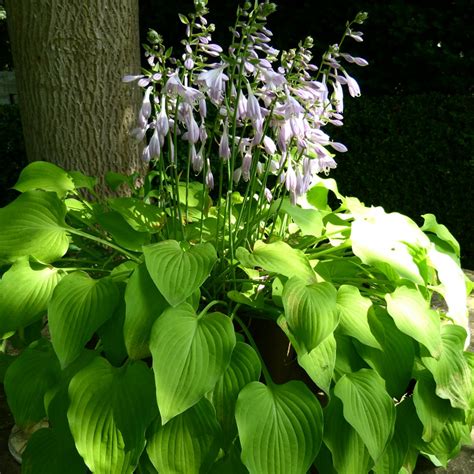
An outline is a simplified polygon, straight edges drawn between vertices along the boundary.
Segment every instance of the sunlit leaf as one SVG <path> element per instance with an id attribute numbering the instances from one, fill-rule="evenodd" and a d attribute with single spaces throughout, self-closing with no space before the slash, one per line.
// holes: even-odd
<path id="1" fill-rule="evenodd" d="M 297 340 L 301 348 L 309 352 L 320 344 L 328 335 L 332 333 L 339 323 L 339 315 L 337 311 L 336 301 L 337 293 L 335 288 L 329 283 L 325 282 L 308 284 L 301 278 L 294 276 L 288 280 L 285 284 L 283 292 L 283 303 L 285 311 L 285 317 L 289 327 L 294 336 Z"/>
<path id="2" fill-rule="evenodd" d="M 152 372 L 141 362 L 133 363 L 119 369 L 114 368 L 104 359 L 98 357 L 72 378 L 69 388 L 70 405 L 67 416 L 77 449 L 89 469 L 96 474 L 124 473 L 123 474 L 133 473 L 145 445 L 145 432 L 156 413 Z"/>
<path id="3" fill-rule="evenodd" d="M 422 362 L 433 375 L 436 385 L 436 394 L 441 398 L 449 400 L 452 407 L 464 409 L 469 409 L 469 402 L 473 389 L 473 384 L 471 371 L 463 355 L 464 342 L 466 335 L 465 331 L 462 327 L 450 324 L 446 324 L 441 327 L 442 350 L 439 359 L 437 360 L 422 352 Z"/>
<path id="4" fill-rule="evenodd" d="M 282 385 L 267 386 L 259 382 L 253 382 L 247 385 L 240 393 L 237 401 L 236 412 L 236 418 L 242 449 L 242 461 L 252 474 L 306 474 L 317 454 L 321 445 L 323 425 L 322 409 L 317 399 L 303 383 L 298 381 L 292 381 Z"/>
<path id="5" fill-rule="evenodd" d="M 390 314 L 399 330 L 408 335 L 422 344 L 428 349 L 433 357 L 439 357 L 441 348 L 440 321 L 436 311 L 430 309 L 429 304 L 417 290 L 402 286 L 400 286 L 392 293 L 385 295 L 388 313 Z"/>
<path id="6" fill-rule="evenodd" d="M 235 419 L 235 406 L 239 392 L 249 383 L 258 380 L 260 376 L 261 366 L 260 361 L 256 353 L 252 347 L 242 342 L 237 342 L 232 354 L 230 363 L 223 375 L 219 379 L 209 397 L 215 408 L 217 419 L 222 427 L 223 445 L 225 448 L 230 445 L 237 434 L 237 429 Z"/>
<path id="7" fill-rule="evenodd" d="M 98 178 L 93 176 L 88 176 L 79 171 L 76 170 L 72 171 L 68 171 L 68 175 L 72 180 L 76 189 L 83 188 L 93 191 L 98 182 Z"/>
<path id="8" fill-rule="evenodd" d="M 36 190 L 52 191 L 56 193 L 60 198 L 64 197 L 67 193 L 75 188 L 74 182 L 66 171 L 52 163 L 41 161 L 35 161 L 24 167 L 18 179 L 13 188 L 21 192 Z"/>
<path id="9" fill-rule="evenodd" d="M 459 258 L 460 254 L 460 247 L 458 242 L 445 225 L 439 224 L 434 214 L 425 214 L 421 216 L 424 220 L 423 226 L 421 228 L 422 231 L 429 232 L 434 234 L 441 240 L 447 243 L 458 258 Z"/>
<path id="10" fill-rule="evenodd" d="M 220 428 L 215 416 L 214 410 L 210 402 L 204 398 L 198 403 L 172 419 L 166 425 L 162 426 L 159 417 L 149 430 L 147 446 L 147 454 L 158 472 L 168 473 L 199 474 L 203 472 L 207 472 L 217 455 L 222 441 L 220 435 Z"/>
<path id="11" fill-rule="evenodd" d="M 0 283 L 0 335 L 25 327 L 44 316 L 49 301 L 56 285 L 61 279 L 63 275 L 59 272 L 57 268 L 33 264 L 32 267 L 27 260 L 18 260 L 10 269 L 4 273 Z"/>
<path id="12" fill-rule="evenodd" d="M 154 283 L 170 305 L 175 306 L 183 302 L 196 291 L 208 277 L 213 266 L 217 259 L 217 255 L 213 246 L 209 243 L 198 244 L 189 248 L 173 240 L 166 240 L 143 248 L 147 268 Z"/>
<path id="13" fill-rule="evenodd" d="M 36 191 L 27 191 L 5 207 L 0 210 L 0 261 L 12 262 L 29 255 L 40 262 L 49 263 L 63 256 L 69 247 L 69 241 L 65 221 L 66 209 L 64 204 L 54 192 Z"/>
<path id="14" fill-rule="evenodd" d="M 288 198 L 283 198 L 285 199 L 275 201 L 272 205 L 289 215 L 295 223 L 300 228 L 303 235 L 311 235 L 315 237 L 320 237 L 324 226 L 322 219 L 323 215 L 320 210 L 312 209 L 305 209 L 298 206 L 292 205 Z"/>
<path id="15" fill-rule="evenodd" d="M 230 318 L 220 313 L 213 313 L 197 316 L 189 304 L 183 304 L 178 307 L 166 309 L 153 325 L 150 343 L 150 348 L 153 358 L 153 368 L 155 376 L 156 394 L 161 417 L 164 424 L 197 403 L 208 391 L 212 390 L 230 363 L 232 352 L 236 343 L 235 334 Z"/>
<path id="16" fill-rule="evenodd" d="M 387 213 L 380 207 L 374 208 L 359 208 L 354 214 L 354 220 L 352 224 L 351 237 L 353 252 L 365 263 L 379 268 L 390 278 L 391 274 L 387 272 L 387 265 L 397 273 L 400 277 L 409 279 L 418 284 L 424 284 L 424 280 L 412 251 L 417 248 L 421 253 L 430 246 L 429 240 L 413 221 L 406 216 L 398 213 Z"/>
<path id="17" fill-rule="evenodd" d="M 156 206 L 146 203 L 142 200 L 135 198 L 127 197 L 111 198 L 108 201 L 110 208 L 122 215 L 125 220 L 135 231 L 155 233 L 161 229 L 164 223 L 164 212 Z"/>
<path id="18" fill-rule="evenodd" d="M 336 360 L 336 341 L 333 334 L 331 334 L 315 348 L 308 353 L 302 353 L 297 351 L 299 365 L 304 369 L 316 385 L 323 390 L 327 394 L 329 393 L 329 389 L 332 381 Z"/>
<path id="19" fill-rule="evenodd" d="M 144 263 L 136 267 L 127 284 L 125 293 L 126 311 L 124 325 L 124 336 L 125 342 L 129 356 L 134 359 L 141 359 L 150 355 L 149 344 L 151 329 L 154 322 L 158 317 L 169 305 L 156 287 L 148 272 Z"/>
<path id="20" fill-rule="evenodd" d="M 377 462 L 393 434 L 396 414 L 393 401 L 388 393 L 386 392 L 383 379 L 374 371 L 369 369 L 362 369 L 357 372 L 347 374 L 340 378 L 334 387 L 334 394 L 342 401 L 344 417 L 357 432 L 366 446 L 373 460 Z"/>
<path id="21" fill-rule="evenodd" d="M 111 317 L 118 302 L 119 293 L 116 284 L 109 278 L 104 278 L 97 280 L 91 278 L 84 272 L 75 272 L 64 277 L 55 289 L 48 308 L 49 327 L 53 346 L 62 366 L 65 367 L 79 355 L 85 345 L 91 338 L 94 333 L 105 321 Z"/>
<path id="22" fill-rule="evenodd" d="M 338 331 L 343 334 L 349 335 L 364 344 L 377 349 L 381 349 L 380 344 L 372 333 L 368 320 L 368 312 L 372 304 L 370 299 L 361 295 L 359 289 L 350 285 L 343 285 L 338 289 L 337 298 L 337 306 L 340 316 L 340 322 L 338 327 Z"/>
<path id="23" fill-rule="evenodd" d="M 280 241 L 266 244 L 261 241 L 257 241 L 254 246 L 253 251 L 249 252 L 241 246 L 236 250 L 236 256 L 243 266 L 251 268 L 256 267 L 262 267 L 266 272 L 277 273 L 288 277 L 297 276 L 306 281 L 313 281 L 315 277 L 308 260 L 301 250 L 295 249 L 284 242 Z"/>

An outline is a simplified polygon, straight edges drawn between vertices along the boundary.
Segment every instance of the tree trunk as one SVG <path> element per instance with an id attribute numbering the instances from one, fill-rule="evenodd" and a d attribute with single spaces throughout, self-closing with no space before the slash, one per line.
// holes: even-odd
<path id="1" fill-rule="evenodd" d="M 140 92 L 137 88 L 121 82 L 122 76 L 140 72 L 140 57 L 138 19 L 138 0 L 6 0 L 7 18 L 17 81 L 19 102 L 28 161 L 40 160 L 52 162 L 69 170 L 80 170 L 87 174 L 103 177 L 108 170 L 128 173 L 143 169 L 139 154 L 139 147 L 129 135 L 140 103 Z"/>

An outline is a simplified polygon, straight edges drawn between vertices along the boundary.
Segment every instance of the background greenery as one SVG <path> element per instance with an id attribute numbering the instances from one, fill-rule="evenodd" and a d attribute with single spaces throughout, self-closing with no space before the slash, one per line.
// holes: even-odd
<path id="1" fill-rule="evenodd" d="M 365 43 L 347 43 L 347 51 L 368 59 L 370 67 L 355 69 L 354 74 L 361 86 L 362 98 L 346 101 L 345 126 L 329 132 L 348 146 L 350 152 L 339 156 L 337 169 L 333 174 L 344 194 L 357 196 L 367 204 L 381 205 L 388 211 L 400 211 L 419 221 L 420 214 L 431 212 L 455 234 L 462 246 L 463 267 L 474 268 L 473 215 L 473 194 L 474 163 L 472 152 L 474 141 L 473 122 L 474 88 L 470 71 L 474 70 L 474 40 L 471 26 L 474 15 L 474 3 L 470 0 L 446 0 L 435 2 L 424 0 L 352 1 L 276 0 L 279 9 L 270 19 L 269 26 L 275 32 L 274 43 L 279 48 L 290 48 L 306 35 L 312 35 L 316 41 L 316 58 L 331 43 L 337 42 L 347 20 L 353 18 L 358 10 L 369 12 L 369 19 L 363 27 Z M 15 180 L 25 161 L 17 112 L 11 107 L 0 107 L 0 164 L 2 171 L 0 181 L 0 204 L 5 204 L 12 196 L 6 190 Z M 177 13 L 191 11 L 193 1 L 167 2 L 163 0 L 140 0 L 142 40 L 150 27 L 162 33 L 167 44 L 178 47 L 184 26 L 177 20 Z M 217 26 L 215 38 L 224 45 L 228 36 L 227 25 L 232 24 L 237 1 L 210 0 L 211 19 Z M 0 48 L 0 64 L 4 70 L 12 67 L 8 48 Z M 1 44 L 7 43 L 5 22 L 0 22 Z"/>

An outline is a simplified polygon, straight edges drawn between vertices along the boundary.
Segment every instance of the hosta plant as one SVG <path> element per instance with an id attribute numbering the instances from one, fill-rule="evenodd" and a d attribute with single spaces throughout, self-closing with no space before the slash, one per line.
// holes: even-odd
<path id="1" fill-rule="evenodd" d="M 310 39 L 281 54 L 270 45 L 271 34 L 264 22 L 275 6 L 269 3 L 246 4 L 239 9 L 228 52 L 212 41 L 213 26 L 207 23 L 205 1 L 196 2 L 196 13 L 180 17 L 186 29 L 182 56 L 174 57 L 154 32 L 146 52 L 150 70 L 124 79 L 145 88 L 134 137 L 145 141 L 143 156 L 151 171 L 143 178 L 109 173 L 106 180 L 112 190 L 123 187 L 120 197 L 97 197 L 94 178 L 39 161 L 24 168 L 15 186 L 21 196 L 0 210 L 0 331 L 5 392 L 17 426 L 25 430 L 45 418 L 49 426 L 33 433 L 23 454 L 24 473 L 227 473 L 387 473 L 412 472 L 420 453 L 437 465 L 446 465 L 470 439 L 474 403 L 472 385 L 474 358 L 466 350 L 469 340 L 466 298 L 470 287 L 459 265 L 459 244 L 446 228 L 428 213 L 421 229 L 408 217 L 343 196 L 332 179 L 318 176 L 336 165 L 332 150 L 346 150 L 321 130 L 326 125 L 343 125 L 343 85 L 353 97 L 359 94 L 358 85 L 346 70 L 347 64 L 365 65 L 367 61 L 341 51 L 342 42 L 362 40 L 362 34 L 352 28 L 366 18 L 363 13 L 347 25 L 342 40 L 326 52 L 318 66 L 311 64 Z M 264 344 L 273 346 L 272 359 L 295 360 L 287 380 L 277 380 L 275 367 L 261 351 Z M 286 341 L 281 352 L 276 339 Z M 7 355 L 12 347 L 19 355 Z"/>

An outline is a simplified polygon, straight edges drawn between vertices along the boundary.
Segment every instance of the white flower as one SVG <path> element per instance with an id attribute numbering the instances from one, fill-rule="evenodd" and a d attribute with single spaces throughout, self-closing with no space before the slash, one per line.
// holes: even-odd
<path id="1" fill-rule="evenodd" d="M 349 90 L 349 94 L 353 97 L 358 97 L 361 95 L 359 86 L 355 79 L 350 76 L 344 71 L 344 75 L 347 81 L 347 85 Z"/>

